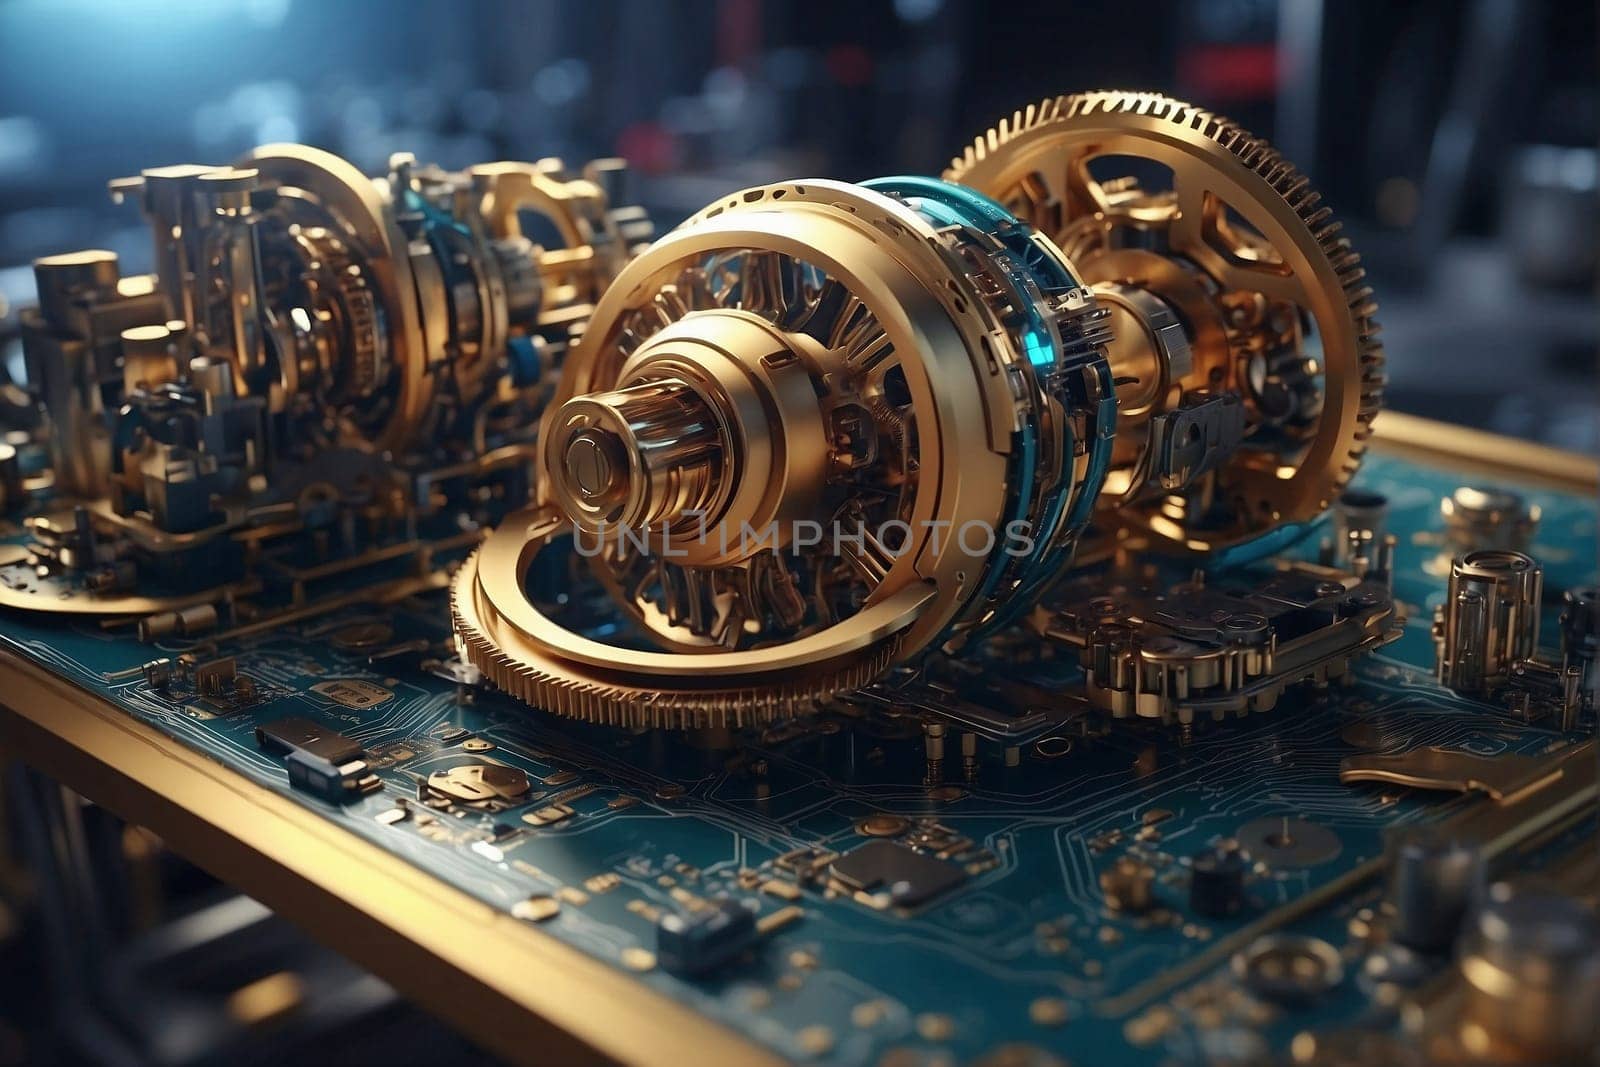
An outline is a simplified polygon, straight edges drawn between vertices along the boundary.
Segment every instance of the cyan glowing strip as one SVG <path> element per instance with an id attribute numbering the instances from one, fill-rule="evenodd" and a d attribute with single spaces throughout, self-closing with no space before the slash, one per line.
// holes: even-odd
<path id="1" fill-rule="evenodd" d="M 1087 370 L 1096 380 L 1098 399 L 1091 400 L 1076 366 L 1068 366 L 1056 343 L 1044 309 L 1028 292 L 1029 284 L 1041 294 L 1063 293 L 1080 286 L 1063 261 L 1042 248 L 1037 233 L 994 201 L 966 187 L 924 177 L 896 176 L 865 182 L 865 187 L 896 197 L 937 227 L 958 226 L 984 233 L 1000 247 L 995 259 L 1016 295 L 1012 305 L 1025 318 L 1018 333 L 1023 355 L 1035 369 L 1044 388 L 1070 409 L 1087 410 L 1089 462 L 1079 502 L 1068 511 L 1073 486 L 1070 475 L 1064 476 L 1042 504 L 1038 528 L 1029 531 L 1034 547 L 1025 557 L 997 558 L 1010 542 L 999 536 L 979 598 L 991 598 L 1003 580 L 1020 581 L 1016 593 L 982 628 L 983 633 L 1007 622 L 1031 605 L 1030 593 L 1049 583 L 1069 552 L 1064 548 L 1048 549 L 1058 541 L 1063 522 L 1075 533 L 1087 522 L 1110 462 L 1112 431 L 1116 413 L 1105 356 L 1095 353 Z M 1029 425 L 1015 437 L 1013 472 L 1017 491 L 1007 511 L 1008 521 L 1025 520 L 1032 505 L 1040 457 L 1035 428 Z M 1071 425 L 1063 427 L 1068 458 L 1074 445 Z"/>

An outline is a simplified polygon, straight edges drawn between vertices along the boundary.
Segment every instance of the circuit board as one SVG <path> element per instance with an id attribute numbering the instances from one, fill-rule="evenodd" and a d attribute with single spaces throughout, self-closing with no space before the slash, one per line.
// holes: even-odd
<path id="1" fill-rule="evenodd" d="M 1270 712 L 1190 731 L 1132 723 L 1036 740 L 1015 767 L 995 745 L 979 746 L 970 774 L 954 765 L 939 785 L 928 784 L 921 732 L 843 711 L 713 741 L 651 732 L 623 732 L 547 719 L 484 686 L 453 654 L 444 591 L 422 592 L 379 610 L 359 605 L 233 636 L 141 643 L 131 627 L 5 614 L 0 636 L 23 655 L 259 784 L 294 798 L 323 817 L 789 1059 L 846 1064 L 1049 1063 L 1241 1062 L 1287 1049 L 1297 1032 L 1367 1024 L 1378 1010 L 1353 965 L 1314 1003 L 1296 1007 L 1238 993 L 1229 972 L 1236 934 L 1312 900 L 1277 928 L 1326 940 L 1352 962 L 1364 952 L 1357 930 L 1383 890 L 1370 873 L 1390 827 L 1456 818 L 1485 800 L 1474 795 L 1340 782 L 1342 758 L 1434 746 L 1486 755 L 1551 753 L 1581 741 L 1590 723 L 1571 733 L 1457 696 L 1432 681 L 1431 611 L 1443 595 L 1438 507 L 1462 477 L 1379 454 L 1366 463 L 1356 484 L 1389 498 L 1389 530 L 1399 536 L 1394 589 L 1408 616 L 1403 637 L 1359 663 L 1347 685 L 1295 687 Z M 292 718 L 303 729 L 354 740 L 378 782 L 371 792 L 339 805 L 292 785 L 282 754 L 257 728 Z M 1577 495 L 1515 487 L 1544 511 L 1532 552 L 1554 591 L 1594 582 L 1595 501 Z M 753 912 L 759 934 L 714 967 L 671 966 L 664 929 L 727 898 Z M 1221 839 L 1239 839 L 1253 860 L 1243 908 L 1234 917 L 1195 917 L 1184 905 L 1191 856 Z M 141 664 L 191 652 L 250 681 L 222 697 L 184 681 L 154 687 Z M 1100 878 L 1128 857 L 1155 870 L 1153 906 L 1131 912 L 1108 907 Z"/>

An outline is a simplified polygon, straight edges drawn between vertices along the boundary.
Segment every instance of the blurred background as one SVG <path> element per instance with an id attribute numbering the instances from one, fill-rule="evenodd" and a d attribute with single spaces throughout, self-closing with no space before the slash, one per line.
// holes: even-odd
<path id="1" fill-rule="evenodd" d="M 1020 105 L 1065 90 L 1106 87 L 1160 89 L 1223 112 L 1275 142 L 1318 186 L 1349 226 L 1379 294 L 1391 365 L 1390 406 L 1588 451 L 1600 445 L 1596 403 L 1596 5 L 1512 0 L 1196 0 L 1186 3 L 1008 5 L 965 0 L 860 0 L 847 4 L 741 0 L 409 0 L 117 0 L 3 0 L 0 16 L 0 296 L 11 309 L 32 297 L 31 259 L 80 247 L 112 247 L 131 271 L 148 265 L 148 238 L 135 208 L 114 209 L 104 193 L 106 180 L 169 162 L 224 162 L 260 142 L 296 140 L 327 148 L 376 173 L 395 149 L 451 168 L 498 158 L 626 156 L 636 168 L 636 194 L 665 229 L 729 189 L 785 178 L 936 172 L 966 141 Z"/>
<path id="2" fill-rule="evenodd" d="M 129 272 L 151 269 L 147 230 L 134 208 L 111 205 L 105 182 L 159 164 L 227 161 L 260 142 L 303 141 L 334 151 L 376 174 L 396 149 L 451 168 L 502 158 L 625 156 L 633 165 L 634 194 L 665 228 L 733 188 L 793 177 L 935 173 L 972 137 L 1018 106 L 1064 90 L 1106 87 L 1160 89 L 1223 112 L 1271 139 L 1310 176 L 1346 222 L 1379 296 L 1390 362 L 1389 407 L 1581 450 L 1600 451 L 1596 396 L 1597 26 L 1595 5 L 1505 0 L 1215 0 L 1003 5 L 972 0 L 855 0 L 845 4 L 767 0 L 409 0 L 0 0 L 0 388 L 22 375 L 16 310 L 33 299 L 32 259 L 85 246 L 115 249 Z M 482 1055 L 363 975 L 165 852 L 159 841 L 94 811 L 40 778 L 23 778 L 6 797 L 10 825 L 33 860 L 26 874 L 0 866 L 0 1063 L 280 1063 L 291 1049 L 313 1062 L 427 1055 L 434 1064 L 485 1062 Z M 120 881 L 91 928 L 64 928 L 64 902 L 111 877 Z M 291 1008 L 295 1022 L 260 1036 Z"/>

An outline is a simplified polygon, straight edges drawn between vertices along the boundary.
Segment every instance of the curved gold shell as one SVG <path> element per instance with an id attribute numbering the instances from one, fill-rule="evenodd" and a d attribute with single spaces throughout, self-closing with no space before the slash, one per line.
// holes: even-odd
<path id="1" fill-rule="evenodd" d="M 711 641 L 631 595 L 601 557 L 592 561 L 611 591 L 669 653 L 642 653 L 591 642 L 539 614 L 522 590 L 530 554 L 565 530 L 547 470 L 541 480 L 542 513 L 502 524 L 456 581 L 454 603 L 465 654 L 495 680 L 542 708 L 610 722 L 711 724 L 744 722 L 808 709 L 816 699 L 869 681 L 903 656 L 921 650 L 978 611 L 973 593 L 989 557 L 948 532 L 973 521 L 998 530 L 1009 494 L 1006 471 L 1019 411 L 1014 379 L 1002 367 L 1022 359 L 966 268 L 929 222 L 895 198 L 843 183 L 815 181 L 754 188 L 713 205 L 638 257 L 607 292 L 567 364 L 541 434 L 547 442 L 571 441 L 570 427 L 556 425 L 570 400 L 610 395 L 654 345 L 671 345 L 673 360 L 688 360 L 689 338 L 671 325 L 706 324 L 706 343 L 723 362 L 770 360 L 773 347 L 750 349 L 737 317 L 749 313 L 717 305 L 693 271 L 731 250 L 755 250 L 749 271 L 765 271 L 763 256 L 786 256 L 840 285 L 871 327 L 795 343 L 783 355 L 806 363 L 818 393 L 849 388 L 866 409 L 883 400 L 874 376 L 888 357 L 902 370 L 915 434 L 917 470 L 901 491 L 908 541 L 888 556 L 858 561 L 864 578 L 859 609 L 840 618 L 821 613 L 787 632 L 752 627 Z M 837 457 L 817 456 L 815 466 L 837 466 Z"/>

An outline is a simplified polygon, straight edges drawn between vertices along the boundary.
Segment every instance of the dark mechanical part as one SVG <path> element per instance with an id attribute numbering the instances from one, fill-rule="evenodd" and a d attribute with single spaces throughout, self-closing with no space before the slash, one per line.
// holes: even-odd
<path id="1" fill-rule="evenodd" d="M 4 514 L 21 508 L 26 501 L 25 492 L 20 462 L 17 449 L 13 444 L 0 442 L 0 514 Z"/>
<path id="2" fill-rule="evenodd" d="M 964 870 L 956 864 L 928 856 L 888 840 L 872 840 L 834 860 L 829 867 L 830 876 L 853 891 L 881 899 L 885 906 L 912 908 L 936 898 L 962 884 L 968 878 Z"/>
<path id="3" fill-rule="evenodd" d="M 1474 845 L 1428 827 L 1408 832 L 1393 845 L 1390 856 L 1386 908 L 1391 912 L 1390 933 L 1392 940 L 1418 952 L 1436 954 L 1447 951 L 1455 941 L 1467 916 L 1481 901 L 1487 888 L 1487 868 L 1480 851 Z"/>
<path id="4" fill-rule="evenodd" d="M 661 967 L 678 974 L 699 975 L 713 971 L 732 961 L 751 947 L 759 937 L 755 912 L 734 899 L 710 899 L 686 913 L 666 912 L 656 923 L 657 944 L 656 955 Z"/>
<path id="5" fill-rule="evenodd" d="M 1353 659 L 1400 636 L 1392 592 L 1385 581 L 1326 572 L 1286 570 L 1257 584 L 1227 583 L 1214 587 L 1197 580 L 1164 591 L 1093 581 L 1069 584 L 1033 618 L 1033 626 L 1045 637 L 1076 649 L 1085 670 L 1085 691 L 1091 703 L 1117 717 L 1139 717 L 1182 723 L 1244 715 L 1271 709 L 1288 686 L 1304 680 L 1324 681 L 1346 672 Z"/>
<path id="6" fill-rule="evenodd" d="M 1107 907 L 1114 911 L 1131 915 L 1141 914 L 1150 910 L 1155 904 L 1154 886 L 1155 874 L 1153 867 L 1132 857 L 1122 856 L 1108 869 L 1100 873 L 1099 883 Z"/>
<path id="7" fill-rule="evenodd" d="M 1591 710 L 1600 704 L 1600 648 L 1600 587 L 1590 586 L 1567 590 L 1563 595 L 1564 602 L 1560 620 L 1560 649 L 1564 668 L 1578 668 L 1581 678 L 1580 687 L 1584 706 Z"/>
<path id="8" fill-rule="evenodd" d="M 1461 947 L 1460 968 L 1466 983 L 1462 1044 L 1491 1063 L 1589 1064 L 1600 1036 L 1600 919 L 1573 898 L 1535 889 L 1517 889 L 1497 884 L 1472 922 Z"/>
<path id="9" fill-rule="evenodd" d="M 1238 843 L 1249 855 L 1271 867 L 1292 868 L 1310 867 L 1325 863 L 1337 857 L 1343 849 L 1343 842 L 1337 832 L 1323 825 L 1303 819 L 1286 816 L 1258 818 L 1242 825 L 1234 836 Z"/>
<path id="10" fill-rule="evenodd" d="M 370 769 L 366 762 L 359 759 L 337 762 L 306 750 L 297 749 L 286 754 L 285 763 L 291 786 L 309 793 L 332 804 L 344 804 L 381 790 L 382 782 Z"/>
<path id="11" fill-rule="evenodd" d="M 1189 910 L 1199 915 L 1210 918 L 1227 918 L 1239 914 L 1245 906 L 1244 886 L 1250 867 L 1250 857 L 1234 842 L 1225 842 L 1199 852 L 1192 858 L 1190 866 Z"/>
<path id="12" fill-rule="evenodd" d="M 1447 594 L 1434 619 L 1434 634 L 1439 682 L 1459 692 L 1489 694 L 1506 685 L 1516 662 L 1532 658 L 1537 653 L 1543 584 L 1541 568 L 1529 555 L 1497 548 L 1471 552 L 1452 563 Z"/>
<path id="13" fill-rule="evenodd" d="M 1332 990 L 1343 981 L 1344 967 L 1338 951 L 1324 940 L 1300 935 L 1270 934 L 1259 938 L 1232 958 L 1233 975 L 1253 993 L 1268 1001 L 1290 1007 L 1305 1007 Z"/>
<path id="14" fill-rule="evenodd" d="M 1505 695 L 1508 705 L 1530 720 L 1542 717 L 1547 713 L 1555 715 L 1561 730 L 1575 729 L 1580 713 L 1593 704 L 1590 695 L 1585 689 L 1584 667 L 1581 663 L 1549 662 L 1531 657 L 1513 664 Z"/>
<path id="15" fill-rule="evenodd" d="M 256 729 L 257 742 L 265 750 L 285 753 L 301 751 L 340 766 L 363 756 L 362 746 L 352 739 L 303 717 L 293 716 L 257 724 Z"/>

